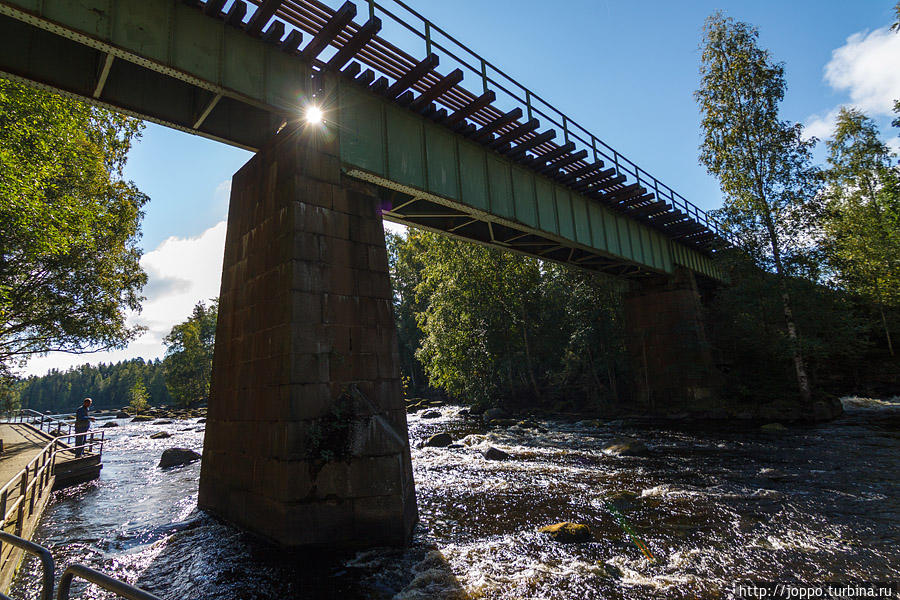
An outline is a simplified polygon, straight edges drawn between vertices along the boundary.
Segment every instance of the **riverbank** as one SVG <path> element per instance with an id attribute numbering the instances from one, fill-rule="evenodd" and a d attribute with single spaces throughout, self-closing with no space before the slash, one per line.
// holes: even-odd
<path id="1" fill-rule="evenodd" d="M 847 400 L 845 414 L 834 422 L 769 430 L 737 424 L 711 429 L 688 423 L 592 422 L 535 418 L 534 429 L 517 424 L 493 425 L 460 416 L 461 406 L 442 406 L 436 418 L 422 418 L 421 411 L 408 416 L 421 521 L 412 548 L 383 549 L 301 563 L 195 511 L 199 463 L 164 471 L 156 467 L 163 449 L 176 445 L 200 451 L 203 423 L 184 421 L 161 425 L 125 421 L 111 430 L 101 480 L 56 495 L 34 537 L 66 562 L 77 559 L 129 580 L 165 598 L 241 599 L 358 597 L 411 599 L 474 598 L 606 598 L 617 599 L 727 597 L 735 580 L 896 580 L 900 575 L 900 434 L 900 402 Z M 539 527 L 566 520 L 588 524 L 595 541 L 560 545 L 537 531 Z M 621 437 L 641 440 L 649 451 L 643 456 L 617 456 L 603 451 Z M 650 562 L 628 537 L 606 506 L 611 502 L 658 559 Z M 457 447 L 422 447 L 424 440 L 438 432 L 447 432 Z M 12 589 L 15 597 L 35 598 L 23 576 Z M 510 455 L 507 460 L 486 460 L 481 452 L 490 445 Z M 158 429 L 172 434 L 169 439 L 150 439 Z"/>

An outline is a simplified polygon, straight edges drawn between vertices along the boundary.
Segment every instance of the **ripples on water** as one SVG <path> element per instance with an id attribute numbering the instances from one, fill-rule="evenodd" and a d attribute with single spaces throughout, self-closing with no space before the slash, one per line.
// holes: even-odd
<path id="1" fill-rule="evenodd" d="M 166 599 L 383 598 L 728 598 L 733 582 L 743 580 L 895 580 L 900 578 L 900 402 L 854 401 L 842 419 L 826 425 L 768 433 L 754 427 L 716 431 L 638 422 L 601 424 L 537 421 L 538 428 L 487 428 L 457 416 L 457 407 L 443 407 L 441 418 L 426 420 L 410 414 L 410 432 L 421 521 L 412 548 L 378 549 L 342 557 L 288 556 L 196 511 L 199 463 L 163 472 L 155 467 L 164 448 L 176 446 L 202 449 L 202 428 L 191 421 L 162 426 L 130 423 L 109 430 L 101 480 L 58 493 L 43 518 L 34 540 L 51 548 L 61 570 L 67 563 L 78 561 L 133 582 Z M 536 533 L 536 527 L 564 520 L 587 523 L 597 538 L 597 542 L 561 546 Z M 610 457 L 601 450 L 623 434 L 645 441 L 653 453 L 647 457 Z M 616 506 L 658 559 L 652 564 L 629 540 L 606 506 Z M 35 598 L 38 566 L 31 560 L 13 587 L 13 597 Z M 461 448 L 418 448 L 423 438 L 445 430 L 463 443 Z M 511 453 L 512 461 L 486 462 L 479 453 L 487 443 Z M 105 598 L 98 590 L 81 588 L 79 598 Z M 150 440 L 147 435 L 162 429 L 173 434 L 170 439 Z"/>

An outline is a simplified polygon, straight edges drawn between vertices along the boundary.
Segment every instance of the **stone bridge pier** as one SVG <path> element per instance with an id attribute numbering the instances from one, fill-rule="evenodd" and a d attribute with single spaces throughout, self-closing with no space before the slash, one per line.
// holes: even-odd
<path id="1" fill-rule="evenodd" d="M 234 175 L 231 193 L 214 360 L 199 491 L 200 507 L 240 527 L 286 547 L 351 547 L 404 544 L 409 540 L 417 515 L 405 413 L 400 386 L 397 338 L 391 307 L 391 289 L 379 201 L 367 187 L 342 175 L 337 150 L 320 130 L 285 129 Z"/>
<path id="2" fill-rule="evenodd" d="M 624 300 L 626 347 L 634 375 L 635 400 L 654 414 L 692 413 L 715 410 L 721 405 L 719 394 L 722 383 L 722 375 L 716 363 L 716 354 L 710 344 L 707 319 L 695 276 L 689 269 L 678 267 L 672 276 L 655 278 L 633 283 Z"/>

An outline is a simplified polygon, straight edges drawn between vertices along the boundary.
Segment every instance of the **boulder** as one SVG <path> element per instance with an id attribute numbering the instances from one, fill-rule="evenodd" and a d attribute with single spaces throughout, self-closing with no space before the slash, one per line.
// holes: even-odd
<path id="1" fill-rule="evenodd" d="M 110 428 L 117 427 L 118 423 L 111 421 L 100 426 L 100 428 Z"/>
<path id="2" fill-rule="evenodd" d="M 561 543 L 572 543 L 589 542 L 593 540 L 593 536 L 589 527 L 583 524 L 568 522 L 563 522 L 543 527 L 537 530 L 538 532 L 547 535 L 554 541 Z"/>
<path id="3" fill-rule="evenodd" d="M 204 423 L 206 422 L 206 418 L 200 418 L 195 422 L 198 423 Z"/>
<path id="4" fill-rule="evenodd" d="M 164 431 L 160 431 L 153 434 L 149 436 L 151 440 L 152 439 L 163 439 L 171 437 L 169 433 Z"/>
<path id="5" fill-rule="evenodd" d="M 131 422 L 148 422 L 154 420 L 154 417 L 153 417 L 149 415 L 137 415 L 131 419 Z"/>
<path id="6" fill-rule="evenodd" d="M 483 415 L 483 419 L 485 423 L 495 420 L 508 418 L 508 413 L 502 409 L 498 408 L 491 408 L 484 411 Z"/>
<path id="7" fill-rule="evenodd" d="M 506 460 L 512 457 L 509 454 L 492 446 L 482 452 L 483 457 L 488 460 Z"/>
<path id="8" fill-rule="evenodd" d="M 761 430 L 765 431 L 774 432 L 785 431 L 788 429 L 780 423 L 774 422 L 776 423 L 771 423 L 765 424 L 760 427 Z"/>
<path id="9" fill-rule="evenodd" d="M 188 464 L 201 458 L 201 455 L 189 449 L 181 448 L 169 448 L 164 451 L 158 466 L 163 469 Z"/>
<path id="10" fill-rule="evenodd" d="M 605 448 L 603 452 L 609 455 L 622 457 L 629 456 L 647 456 L 651 453 L 644 443 L 639 440 L 627 438 L 623 438 L 614 442 Z"/>
<path id="11" fill-rule="evenodd" d="M 431 436 L 424 442 L 423 446 L 430 447 L 446 447 L 452 444 L 453 440 L 450 434 L 445 432 L 441 432 Z"/>
<path id="12" fill-rule="evenodd" d="M 124 411 L 120 411 L 116 413 L 115 418 L 128 418 L 132 415 Z"/>
<path id="13" fill-rule="evenodd" d="M 158 420 L 153 423 L 157 425 L 162 425 L 171 424 L 174 422 L 170 420 Z"/>
<path id="14" fill-rule="evenodd" d="M 425 419 L 429 419 L 438 418 L 442 416 L 440 412 L 436 410 L 429 410 L 424 412 L 421 416 L 421 418 Z"/>

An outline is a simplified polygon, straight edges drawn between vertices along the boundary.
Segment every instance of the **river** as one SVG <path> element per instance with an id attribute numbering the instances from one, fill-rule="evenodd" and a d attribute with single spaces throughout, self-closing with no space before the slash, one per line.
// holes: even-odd
<path id="1" fill-rule="evenodd" d="M 340 557 L 286 555 L 196 511 L 199 463 L 163 472 L 155 467 L 163 450 L 173 446 L 202 449 L 202 425 L 188 420 L 165 425 L 119 421 L 120 427 L 109 429 L 101 479 L 57 493 L 35 533 L 35 540 L 51 549 L 61 568 L 75 560 L 123 578 L 167 599 L 384 598 L 411 599 L 472 598 L 613 599 L 730 597 L 734 581 L 900 580 L 900 402 L 845 400 L 846 415 L 831 423 L 772 432 L 741 424 L 715 428 L 634 421 L 596 423 L 537 420 L 535 428 L 486 426 L 458 415 L 459 407 L 443 407 L 437 420 L 408 416 L 420 516 L 414 544 L 405 550 L 377 549 Z M 561 545 L 536 532 L 537 527 L 565 520 L 589 524 L 597 542 Z M 622 435 L 644 440 L 651 454 L 643 457 L 613 457 L 601 450 Z M 37 599 L 38 564 L 30 560 L 14 584 L 11 596 Z M 443 430 L 462 442 L 461 448 L 419 448 L 422 439 Z M 624 531 L 608 506 L 614 506 L 656 559 L 647 559 Z M 486 443 L 509 452 L 512 460 L 488 462 L 479 453 Z M 81 586 L 77 598 L 107 598 L 99 591 Z M 161 429 L 173 434 L 169 439 L 151 440 L 148 435 Z"/>

